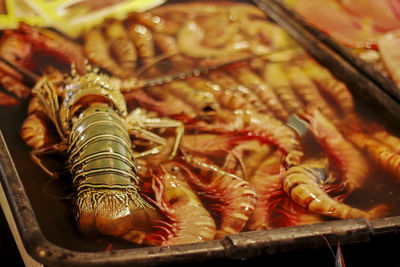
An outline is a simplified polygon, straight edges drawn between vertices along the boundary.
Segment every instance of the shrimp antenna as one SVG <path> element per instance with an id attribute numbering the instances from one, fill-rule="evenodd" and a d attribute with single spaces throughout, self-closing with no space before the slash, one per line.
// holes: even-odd
<path id="1" fill-rule="evenodd" d="M 36 83 L 40 78 L 40 76 L 33 72 L 23 67 L 18 66 L 1 56 L 0 55 L 0 60 L 5 63 L 12 68 L 24 76 L 23 78 L 29 80 L 29 82 Z"/>

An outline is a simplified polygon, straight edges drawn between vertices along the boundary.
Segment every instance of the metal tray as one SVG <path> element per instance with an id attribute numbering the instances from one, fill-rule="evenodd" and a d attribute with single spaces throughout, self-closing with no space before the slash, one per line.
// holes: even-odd
<path id="1" fill-rule="evenodd" d="M 390 77 L 386 76 L 379 71 L 374 65 L 363 60 L 358 56 L 349 48 L 343 45 L 330 36 L 329 34 L 325 33 L 309 23 L 300 15 L 293 10 L 291 10 L 284 5 L 282 0 L 268 0 L 271 4 L 276 6 L 280 11 L 280 13 L 285 14 L 292 18 L 297 24 L 313 35 L 333 50 L 340 56 L 348 61 L 362 73 L 370 79 L 380 87 L 388 94 L 398 101 L 400 101 L 400 89 L 393 81 Z"/>
<path id="2" fill-rule="evenodd" d="M 390 217 L 371 221 L 359 219 L 331 221 L 318 224 L 275 229 L 265 231 L 245 232 L 228 236 L 220 240 L 192 244 L 163 247 L 140 247 L 127 242 L 112 239 L 113 251 L 107 251 L 107 238 L 95 240 L 82 236 L 76 227 L 71 205 L 64 184 L 57 180 L 49 180 L 48 176 L 30 160 L 30 150 L 19 137 L 19 128 L 26 115 L 27 101 L 13 107 L 0 107 L 0 153 L 1 203 L 10 225 L 15 222 L 14 239 L 20 238 L 22 246 L 20 250 L 26 251 L 25 265 L 35 264 L 49 266 L 104 266 L 123 265 L 148 266 L 220 259 L 239 259 L 267 255 L 275 255 L 286 252 L 318 248 L 326 248 L 327 242 L 335 245 L 339 241 L 344 245 L 348 244 L 363 243 L 399 233 L 400 217 Z M 378 121 L 382 118 L 389 122 L 393 120 L 400 121 L 400 105 L 350 64 L 313 37 L 305 34 L 293 26 L 289 31 L 319 62 L 329 68 L 333 68 L 332 73 L 338 78 L 346 82 L 356 95 L 365 100 L 367 109 L 378 110 Z M 276 16 L 266 2 L 254 1 L 275 20 L 282 25 L 289 23 Z M 392 127 L 398 126 L 393 122 Z"/>

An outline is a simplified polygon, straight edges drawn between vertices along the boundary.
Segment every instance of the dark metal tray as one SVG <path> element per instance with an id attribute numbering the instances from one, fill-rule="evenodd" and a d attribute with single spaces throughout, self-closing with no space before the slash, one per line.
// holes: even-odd
<path id="1" fill-rule="evenodd" d="M 13 107 L 0 107 L 0 172 L 1 184 L 7 203 L 2 202 L 2 206 L 9 205 L 18 233 L 27 252 L 34 260 L 46 266 L 102 266 L 125 265 L 146 266 L 218 259 L 237 259 L 268 255 L 275 255 L 286 252 L 327 247 L 327 242 L 335 245 L 339 241 L 344 245 L 348 244 L 363 243 L 399 233 L 400 217 L 391 217 L 370 221 L 362 219 L 331 221 L 318 224 L 242 233 L 228 236 L 220 240 L 198 243 L 165 247 L 139 247 L 125 241 L 113 240 L 113 251 L 106 251 L 109 238 L 95 240 L 82 236 L 77 229 L 68 195 L 62 182 L 50 179 L 43 171 L 30 160 L 30 150 L 19 137 L 19 128 L 26 115 L 27 101 Z M 323 65 L 330 69 L 335 76 L 348 84 L 356 96 L 366 101 L 366 108 L 378 111 L 377 118 L 389 122 L 400 121 L 400 105 L 354 67 L 312 36 L 303 32 L 294 25 L 286 29 L 302 45 Z M 267 2 L 255 1 L 273 19 L 283 26 L 292 23 L 277 16 Z M 391 127 L 399 127 L 394 122 Z"/>
<path id="2" fill-rule="evenodd" d="M 363 60 L 350 49 L 337 41 L 328 34 L 325 33 L 309 23 L 300 15 L 293 10 L 288 9 L 284 4 L 282 0 L 268 0 L 269 3 L 279 9 L 279 13 L 289 16 L 294 21 L 305 30 L 314 36 L 325 44 L 343 58 L 345 59 L 355 67 L 368 78 L 375 83 L 380 87 L 388 94 L 398 101 L 400 101 L 400 88 L 395 84 L 391 78 L 385 75 L 380 71 L 372 64 Z"/>

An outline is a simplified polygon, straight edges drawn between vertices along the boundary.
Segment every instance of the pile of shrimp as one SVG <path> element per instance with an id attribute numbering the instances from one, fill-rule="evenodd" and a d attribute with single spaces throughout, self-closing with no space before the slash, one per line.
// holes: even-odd
<path id="1" fill-rule="evenodd" d="M 220 239 L 227 235 L 241 232 L 322 222 L 326 220 L 357 218 L 375 219 L 387 215 L 389 207 L 384 203 L 364 203 L 358 206 L 346 200 L 372 180 L 371 173 L 384 173 L 385 179 L 400 179 L 400 139 L 383 127 L 358 115 L 351 91 L 311 58 L 280 28 L 269 20 L 263 12 L 252 5 L 232 2 L 195 2 L 184 4 L 168 4 L 143 13 L 130 13 L 125 20 L 108 19 L 101 25 L 87 31 L 77 40 L 51 39 L 62 46 L 39 45 L 50 38 L 47 32 L 43 33 L 45 41 L 32 39 L 26 25 L 14 31 L 4 32 L 0 47 L 0 55 L 20 65 L 38 71 L 36 64 L 29 65 L 34 51 L 45 52 L 55 66 L 73 63 L 82 72 L 84 59 L 123 82 L 142 77 L 156 77 L 201 66 L 209 66 L 247 58 L 242 62 L 211 70 L 207 73 L 159 85 L 142 88 L 124 87 L 123 91 L 129 110 L 140 108 L 146 110 L 151 118 L 167 118 L 179 121 L 184 125 L 184 133 L 175 156 L 171 158 L 175 132 L 169 128 L 149 130 L 167 140 L 157 153 L 139 155 L 155 144 L 139 138 L 133 141 L 142 182 L 141 192 L 165 215 L 165 220 L 146 239 L 150 245 L 170 245 Z M 21 135 L 28 145 L 39 148 L 44 142 L 36 140 L 39 127 L 42 140 L 53 139 L 46 120 L 34 108 L 22 126 Z M 0 65 L 1 82 L 9 97 L 26 97 L 30 92 L 17 74 L 6 74 L 6 66 Z M 42 73 L 58 73 L 53 69 L 40 66 Z M 5 78 L 14 80 L 13 86 L 8 86 Z M 18 49 L 18 56 L 16 51 L 7 51 L 12 48 Z M 13 41 L 24 47 L 15 47 Z"/>

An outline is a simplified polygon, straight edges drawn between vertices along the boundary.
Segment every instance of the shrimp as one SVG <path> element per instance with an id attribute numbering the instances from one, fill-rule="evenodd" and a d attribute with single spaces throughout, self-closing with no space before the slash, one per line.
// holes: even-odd
<path id="1" fill-rule="evenodd" d="M 249 109 L 254 111 L 264 113 L 268 110 L 266 105 L 260 101 L 256 94 L 250 91 L 250 89 L 240 84 L 234 79 L 224 71 L 213 71 L 208 75 L 208 79 L 213 82 L 221 88 L 229 96 L 228 92 L 232 92 L 232 94 L 237 94 L 241 96 L 237 101 L 235 96 L 235 101 L 246 102 L 248 106 L 252 107 Z"/>
<path id="2" fill-rule="evenodd" d="M 343 186 L 348 195 L 354 190 L 360 188 L 363 184 L 369 171 L 369 166 L 365 159 L 358 149 L 353 144 L 346 140 L 336 127 L 319 111 L 316 109 L 307 109 L 303 116 L 309 121 L 310 125 L 309 127 L 313 135 L 320 144 L 334 165 L 338 167 L 341 177 Z"/>
<path id="3" fill-rule="evenodd" d="M 167 93 L 160 87 L 154 86 L 156 87 L 150 87 L 143 90 L 137 90 L 123 94 L 128 104 L 134 101 L 138 103 L 140 106 L 144 106 L 146 108 L 151 109 L 164 116 L 170 116 L 174 115 L 183 114 L 190 118 L 194 118 L 197 114 L 193 107 L 186 103 L 182 100 L 176 97 L 171 94 Z M 171 105 L 172 102 L 175 105 Z"/>
<path id="4" fill-rule="evenodd" d="M 128 22 L 126 24 L 128 36 L 132 39 L 135 45 L 138 52 L 138 55 L 141 60 L 143 64 L 151 63 L 155 55 L 155 51 L 152 33 L 151 33 L 149 29 L 143 25 Z"/>
<path id="5" fill-rule="evenodd" d="M 299 95 L 305 103 L 308 106 L 312 108 L 319 109 L 323 115 L 336 124 L 337 120 L 336 116 L 333 112 L 331 108 L 327 103 L 320 93 L 317 87 L 313 82 L 300 67 L 291 65 L 286 68 L 286 72 L 288 76 L 289 82 L 294 89 Z"/>
<path id="6" fill-rule="evenodd" d="M 23 34 L 26 41 L 30 43 L 37 53 L 38 52 L 42 53 L 48 56 L 54 56 L 54 58 L 63 63 L 69 65 L 73 63 L 76 67 L 77 72 L 83 75 L 86 71 L 85 64 L 85 58 L 84 53 L 81 46 L 65 38 L 53 31 L 48 29 L 32 27 L 25 23 L 21 22 L 19 24 L 18 31 Z"/>
<path id="7" fill-rule="evenodd" d="M 368 219 L 372 219 L 381 217 L 387 212 L 387 205 L 379 205 L 368 211 L 361 210 L 340 202 L 337 200 L 329 196 L 322 188 L 327 179 L 327 166 L 326 162 L 323 158 L 322 160 L 312 160 L 306 161 L 299 165 L 288 169 L 284 177 L 283 186 L 285 191 L 293 201 L 313 212 L 317 213 L 321 215 L 344 219 L 358 218 L 363 217 Z"/>
<path id="8" fill-rule="evenodd" d="M 2 66 L 0 63 L 0 82 L 3 87 L 4 87 L 6 91 L 15 96 L 19 99 L 28 97 L 31 93 L 31 90 L 26 86 L 22 83 L 22 80 L 18 80 L 11 76 L 6 72 L 3 71 Z"/>
<path id="9" fill-rule="evenodd" d="M 84 34 L 84 50 L 86 55 L 90 61 L 99 66 L 100 66 L 114 75 L 120 78 L 126 78 L 130 76 L 131 72 L 126 70 L 119 65 L 112 57 L 109 50 L 109 46 L 100 28 L 96 27 L 90 30 Z"/>
<path id="10" fill-rule="evenodd" d="M 7 30 L 3 32 L 0 43 L 0 53 L 2 57 L 12 62 L 14 62 L 18 65 L 32 70 L 34 62 L 32 62 L 33 53 L 33 49 L 31 44 L 25 40 L 24 35 L 20 34 L 15 31 L 7 31 Z"/>
<path id="11" fill-rule="evenodd" d="M 275 93 L 270 86 L 263 82 L 261 78 L 248 67 L 238 67 L 236 68 L 230 68 L 229 73 L 245 86 L 250 89 L 253 93 L 257 95 L 260 100 L 267 106 L 268 110 L 274 114 L 278 118 L 285 122 L 289 115 L 282 105 L 282 104 Z"/>
<path id="12" fill-rule="evenodd" d="M 217 240 L 229 234 L 238 233 L 243 230 L 253 211 L 256 203 L 256 193 L 249 183 L 243 179 L 231 173 L 225 171 L 205 158 L 192 155 L 187 152 L 183 152 L 184 155 L 183 160 L 198 172 L 201 178 L 194 174 L 186 176 L 187 178 L 194 187 L 201 191 L 199 194 L 218 202 L 214 205 L 214 209 L 219 213 L 220 221 L 216 236 Z"/>
<path id="13" fill-rule="evenodd" d="M 164 34 L 173 35 L 177 32 L 181 25 L 170 20 L 164 18 L 165 16 L 161 17 L 160 15 L 156 14 L 159 9 L 155 9 L 151 12 L 145 12 L 139 13 L 133 12 L 128 15 L 126 22 L 131 24 L 136 23 L 144 26 L 149 28 L 156 33 L 160 33 Z"/>
<path id="14" fill-rule="evenodd" d="M 372 137 L 360 132 L 355 132 L 347 129 L 346 133 L 350 141 L 358 147 L 361 151 L 365 152 L 368 157 L 376 164 L 381 168 L 400 180 L 400 155 L 394 150 L 389 146 Z"/>
<path id="15" fill-rule="evenodd" d="M 223 132 L 228 133 L 230 132 L 246 134 L 248 139 L 255 139 L 267 143 L 271 143 L 277 146 L 284 154 L 284 158 L 283 160 L 285 167 L 299 164 L 303 156 L 303 150 L 297 135 L 293 129 L 284 124 L 279 120 L 267 114 L 239 112 L 233 114 L 228 112 L 220 111 L 212 117 L 210 122 L 200 121 L 195 122 L 194 127 L 202 130 L 216 132 Z"/>
<path id="16" fill-rule="evenodd" d="M 114 19 L 110 20 L 106 20 L 104 28 L 105 35 L 110 43 L 110 49 L 112 53 L 115 57 L 117 61 L 121 66 L 122 68 L 132 72 L 136 66 L 137 60 L 137 51 L 132 41 L 128 36 L 127 32 L 122 22 Z"/>
<path id="17" fill-rule="evenodd" d="M 165 90 L 183 101 L 193 107 L 196 112 L 200 113 L 204 111 L 211 110 L 217 111 L 220 109 L 218 101 L 215 98 L 213 94 L 208 92 L 197 90 L 189 85 L 187 82 L 181 81 L 174 81 L 174 82 L 164 85 Z"/>
<path id="18" fill-rule="evenodd" d="M 172 55 L 168 58 L 171 62 L 176 63 L 185 63 L 184 65 L 188 64 L 189 60 L 183 56 L 180 52 L 178 47 L 176 43 L 176 39 L 174 36 L 166 34 L 158 33 L 153 33 L 153 38 L 155 46 L 165 55 Z"/>
<path id="19" fill-rule="evenodd" d="M 313 212 L 306 208 L 293 201 L 288 195 L 281 196 L 281 200 L 275 210 L 276 214 L 275 215 L 280 217 L 275 219 L 275 226 L 280 227 L 287 227 L 301 225 L 320 223 L 324 222 L 324 221 L 321 215 Z"/>
<path id="20" fill-rule="evenodd" d="M 225 58 L 234 56 L 242 56 L 249 54 L 245 52 L 248 48 L 248 44 L 242 45 L 228 45 L 216 48 L 203 45 L 202 43 L 205 38 L 206 32 L 195 20 L 188 20 L 182 27 L 179 32 L 177 36 L 177 44 L 181 52 L 188 56 L 196 58 Z"/>
<path id="21" fill-rule="evenodd" d="M 269 84 L 274 91 L 278 97 L 280 101 L 289 114 L 298 113 L 302 111 L 304 107 L 302 102 L 300 98 L 298 97 L 288 81 L 286 76 L 284 72 L 282 64 L 277 63 L 275 64 L 270 64 L 266 63 L 264 67 L 263 74 L 263 78 L 266 84 Z"/>
<path id="22" fill-rule="evenodd" d="M 154 245 L 156 244 L 165 246 L 198 242 L 203 241 L 213 240 L 216 233 L 216 228 L 214 220 L 185 180 L 187 170 L 182 168 L 176 163 L 172 162 L 163 164 L 157 169 L 156 174 L 152 174 L 153 182 L 152 186 L 155 196 L 154 204 L 159 208 L 169 221 L 158 227 L 161 231 L 152 233 L 146 236 L 146 242 Z"/>
<path id="23" fill-rule="evenodd" d="M 318 87 L 324 94 L 328 96 L 335 101 L 336 105 L 341 109 L 342 114 L 353 114 L 355 111 L 355 106 L 353 97 L 351 93 L 345 84 L 337 80 L 325 69 L 308 59 L 304 67 L 305 73 L 316 83 Z"/>
<path id="24" fill-rule="evenodd" d="M 271 216 L 273 211 L 280 201 L 284 193 L 282 189 L 282 180 L 284 169 L 282 166 L 282 154 L 278 149 L 269 154 L 263 156 L 261 162 L 252 175 L 249 175 L 249 182 L 255 189 L 257 196 L 257 201 L 252 215 L 246 226 L 247 229 L 252 230 L 260 230 L 272 228 L 271 223 Z M 266 152 L 271 152 L 268 148 Z M 264 154 L 265 152 L 261 150 L 260 152 Z"/>
<path id="25" fill-rule="evenodd" d="M 4 92 L 0 91 L 0 106 L 10 106 L 17 105 L 19 103 L 18 99 L 12 96 L 7 94 Z"/>

